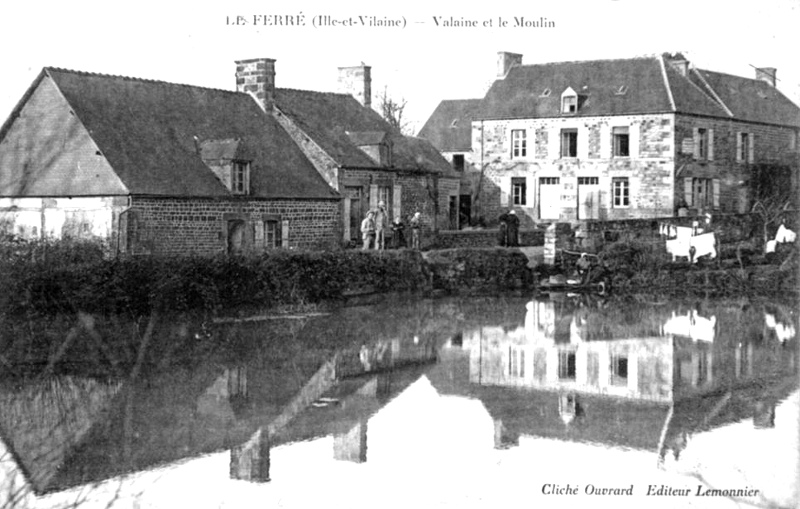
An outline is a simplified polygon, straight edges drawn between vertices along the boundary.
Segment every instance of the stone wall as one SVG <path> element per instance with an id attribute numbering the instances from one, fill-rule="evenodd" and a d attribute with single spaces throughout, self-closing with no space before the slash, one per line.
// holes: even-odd
<path id="1" fill-rule="evenodd" d="M 227 252 L 229 221 L 241 220 L 245 223 L 243 245 L 246 253 L 264 248 L 264 221 L 276 221 L 280 226 L 280 238 L 276 239 L 282 248 L 314 249 L 331 248 L 339 245 L 341 222 L 339 200 L 230 200 L 133 197 L 131 209 L 123 215 L 126 252 L 135 254 L 198 255 L 213 255 Z"/>
<path id="2" fill-rule="evenodd" d="M 748 123 L 731 120 L 678 115 L 676 119 L 675 134 L 676 181 L 675 192 L 675 203 L 687 202 L 690 208 L 697 210 L 705 208 L 702 204 L 690 203 L 687 194 L 691 179 L 717 179 L 719 195 L 715 209 L 727 213 L 744 213 L 750 210 L 753 201 L 752 190 L 754 186 L 752 169 L 756 165 L 772 165 L 793 168 L 793 185 L 797 185 L 796 175 L 800 162 L 800 150 L 797 146 L 795 129 L 784 127 Z M 713 147 L 711 153 L 704 157 L 695 156 L 695 131 L 698 127 L 706 129 L 712 139 L 708 143 Z M 743 158 L 737 152 L 740 145 L 737 141 L 738 133 L 747 133 L 753 141 L 752 156 Z"/>
<path id="3" fill-rule="evenodd" d="M 431 247 L 435 249 L 467 248 L 499 246 L 498 235 L 499 230 L 495 229 L 482 229 L 476 230 L 440 231 Z M 521 229 L 519 232 L 519 241 L 521 246 L 543 246 L 544 230 L 540 228 L 533 229 Z"/>
<path id="4" fill-rule="evenodd" d="M 515 209 L 525 225 L 543 221 L 570 221 L 586 219 L 606 220 L 668 215 L 674 212 L 674 165 L 673 114 L 606 117 L 496 120 L 473 123 L 473 159 L 489 163 L 482 186 L 480 214 L 488 224 L 496 224 L 498 215 L 511 208 Z M 629 129 L 629 156 L 614 156 L 613 130 L 616 126 Z M 577 133 L 576 157 L 561 157 L 561 129 L 574 129 Z M 627 179 L 629 204 L 614 204 L 612 186 L 615 178 Z M 512 130 L 526 130 L 526 155 L 512 155 L 511 134 Z M 512 191 L 512 179 L 525 179 L 524 203 L 515 203 Z M 557 184 L 545 186 L 546 179 Z"/>

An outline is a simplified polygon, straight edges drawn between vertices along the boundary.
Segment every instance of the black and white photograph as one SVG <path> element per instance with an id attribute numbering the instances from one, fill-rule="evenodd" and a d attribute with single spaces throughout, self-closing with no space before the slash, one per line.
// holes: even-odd
<path id="1" fill-rule="evenodd" d="M 800 506 L 800 397 L 798 357 L 800 243 L 800 0 L 644 0 L 327 2 L 43 1 L 0 6 L 0 504 L 0 509 L 319 508 L 704 508 L 792 509 Z"/>

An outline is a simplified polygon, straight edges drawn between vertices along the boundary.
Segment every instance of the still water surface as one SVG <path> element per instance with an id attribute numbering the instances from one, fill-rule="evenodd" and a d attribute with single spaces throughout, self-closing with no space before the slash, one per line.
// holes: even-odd
<path id="1" fill-rule="evenodd" d="M 346 307 L 330 314 L 228 323 L 167 323 L 153 339 L 164 342 L 177 330 L 201 342 L 223 345 L 188 360 L 160 363 L 153 358 L 133 376 L 99 376 L 83 372 L 80 363 L 55 376 L 3 383 L 0 398 L 0 431 L 5 481 L 24 482 L 33 489 L 25 504 L 51 506 L 79 497 L 88 506 L 104 504 L 110 496 L 118 506 L 137 507 L 305 507 L 324 504 L 335 507 L 467 507 L 532 506 L 795 507 L 798 500 L 798 451 L 797 314 L 793 305 L 760 300 L 622 300 L 556 295 L 548 298 L 390 299 L 367 306 Z M 707 489 L 738 490 L 709 496 Z"/>

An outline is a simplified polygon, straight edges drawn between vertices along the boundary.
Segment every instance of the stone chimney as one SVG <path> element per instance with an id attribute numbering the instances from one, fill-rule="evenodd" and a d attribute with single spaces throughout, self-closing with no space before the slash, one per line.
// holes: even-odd
<path id="1" fill-rule="evenodd" d="M 265 111 L 271 113 L 274 105 L 275 85 L 275 60 L 267 58 L 260 58 L 256 59 L 252 59 L 236 61 L 236 88 L 238 92 L 244 92 L 248 93 L 255 98 Z"/>
<path id="2" fill-rule="evenodd" d="M 349 94 L 356 98 L 364 107 L 371 108 L 371 67 L 363 64 L 351 67 L 342 67 L 338 68 L 339 72 L 338 83 L 339 92 Z"/>
<path id="3" fill-rule="evenodd" d="M 522 59 L 523 55 L 521 54 L 506 52 L 500 51 L 502 52 L 498 52 L 497 67 L 497 78 L 504 79 L 512 67 L 518 66 L 522 66 Z"/>
<path id="4" fill-rule="evenodd" d="M 776 78 L 777 69 L 772 67 L 765 67 L 761 68 L 756 68 L 756 74 L 755 76 L 757 80 L 761 80 L 766 82 L 775 88 L 777 79 Z"/>
<path id="5" fill-rule="evenodd" d="M 689 61 L 681 54 L 683 53 L 678 52 L 673 55 L 666 53 L 664 55 L 666 62 L 675 70 L 679 72 L 682 76 L 687 76 L 689 69 Z"/>

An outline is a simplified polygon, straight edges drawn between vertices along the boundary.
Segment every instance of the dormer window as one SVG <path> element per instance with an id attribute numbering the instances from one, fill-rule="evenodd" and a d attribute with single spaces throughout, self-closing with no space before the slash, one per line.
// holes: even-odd
<path id="1" fill-rule="evenodd" d="M 562 94 L 561 98 L 562 106 L 561 110 L 562 114 L 573 114 L 577 112 L 578 104 L 578 96 L 576 92 L 569 86 Z"/>
<path id="2" fill-rule="evenodd" d="M 245 195 L 249 194 L 250 166 L 250 161 L 235 161 L 232 162 L 231 187 L 231 193 L 239 195 Z"/>

